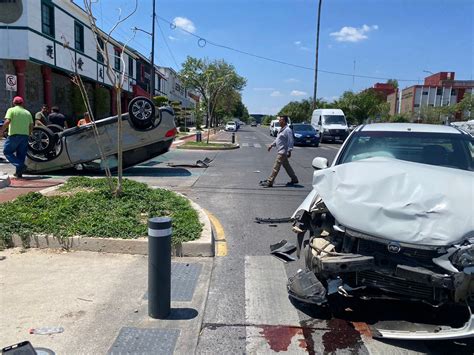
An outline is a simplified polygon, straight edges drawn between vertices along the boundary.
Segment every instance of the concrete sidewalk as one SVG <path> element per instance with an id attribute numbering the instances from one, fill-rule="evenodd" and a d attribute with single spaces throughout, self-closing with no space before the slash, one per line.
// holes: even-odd
<path id="1" fill-rule="evenodd" d="M 183 354 L 192 354 L 196 348 L 206 302 L 213 260 L 209 258 L 181 258 L 172 260 L 171 315 L 167 320 L 155 320 L 148 317 L 147 273 L 147 257 L 138 255 L 108 254 L 89 252 L 64 252 L 56 250 L 21 249 L 16 248 L 1 251 L 0 270 L 1 275 L 0 310 L 2 317 L 0 324 L 0 347 L 28 340 L 36 347 L 48 348 L 58 354 L 122 354 L 126 353 Z M 56 327 L 64 327 L 64 333 L 49 335 L 29 334 L 29 328 Z"/>

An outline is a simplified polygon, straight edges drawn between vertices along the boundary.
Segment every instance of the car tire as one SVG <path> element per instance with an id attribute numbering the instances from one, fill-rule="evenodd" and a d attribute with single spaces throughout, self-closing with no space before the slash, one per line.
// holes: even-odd
<path id="1" fill-rule="evenodd" d="M 149 99 L 145 97 L 136 97 L 131 100 L 128 106 L 129 120 L 133 127 L 139 130 L 146 130 L 151 128 L 155 126 L 156 109 L 154 103 Z"/>
<path id="2" fill-rule="evenodd" d="M 63 127 L 59 125 L 54 124 L 50 124 L 50 125 L 45 126 L 52 131 L 54 133 L 59 133 L 63 131 L 64 131 L 64 127 Z"/>
<path id="3" fill-rule="evenodd" d="M 36 154 L 46 154 L 53 149 L 57 141 L 57 137 L 53 131 L 46 127 L 40 126 L 33 128 L 32 132 L 28 140 L 28 149 L 32 152 Z"/>

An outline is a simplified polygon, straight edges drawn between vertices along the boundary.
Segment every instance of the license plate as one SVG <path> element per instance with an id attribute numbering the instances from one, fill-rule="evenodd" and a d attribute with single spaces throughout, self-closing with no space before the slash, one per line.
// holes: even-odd
<path id="1" fill-rule="evenodd" d="M 310 143 L 312 141 L 309 139 L 305 141 L 307 142 L 305 143 Z"/>

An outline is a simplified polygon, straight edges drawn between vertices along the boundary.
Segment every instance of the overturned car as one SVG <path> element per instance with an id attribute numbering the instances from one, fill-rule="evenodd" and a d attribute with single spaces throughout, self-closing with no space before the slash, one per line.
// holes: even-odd
<path id="1" fill-rule="evenodd" d="M 95 122 L 84 125 L 63 130 L 61 126 L 53 125 L 35 127 L 30 137 L 26 163 L 28 171 L 32 173 L 38 173 L 70 168 L 79 165 L 101 160 L 98 144 L 100 144 L 107 159 L 107 163 L 110 168 L 116 168 L 116 156 L 118 148 L 117 135 L 118 116 L 112 116 Z M 128 112 L 122 115 L 122 133 L 123 167 L 127 168 L 140 163 L 167 152 L 171 145 L 176 134 L 173 109 L 169 107 L 156 108 L 152 101 L 144 97 L 136 97 L 129 104 Z M 104 161 L 99 166 L 104 167 Z"/>
<path id="2" fill-rule="evenodd" d="M 375 329 L 375 336 L 391 338 L 432 339 L 452 339 L 474 336 L 474 318 L 472 311 L 474 304 L 474 147 L 472 136 L 451 127 L 405 124 L 377 124 L 358 127 L 341 148 L 332 166 L 327 168 L 325 158 L 315 158 L 312 165 L 316 169 L 313 179 L 313 189 L 293 215 L 293 229 L 298 235 L 299 246 L 304 246 L 303 255 L 307 271 L 299 273 L 289 280 L 288 286 L 290 295 L 302 301 L 321 305 L 327 301 L 326 296 L 333 293 L 365 299 L 394 299 L 427 303 L 435 308 L 447 304 L 460 304 L 466 306 L 470 318 L 462 328 L 440 327 L 429 327 L 411 331 L 396 329 Z"/>

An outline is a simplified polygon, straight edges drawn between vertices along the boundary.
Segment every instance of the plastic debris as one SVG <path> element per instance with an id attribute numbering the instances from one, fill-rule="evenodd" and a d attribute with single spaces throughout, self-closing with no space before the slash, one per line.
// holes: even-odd
<path id="1" fill-rule="evenodd" d="M 42 327 L 40 328 L 33 328 L 29 329 L 29 334 L 46 335 L 55 334 L 64 332 L 64 328 L 62 327 Z"/>

